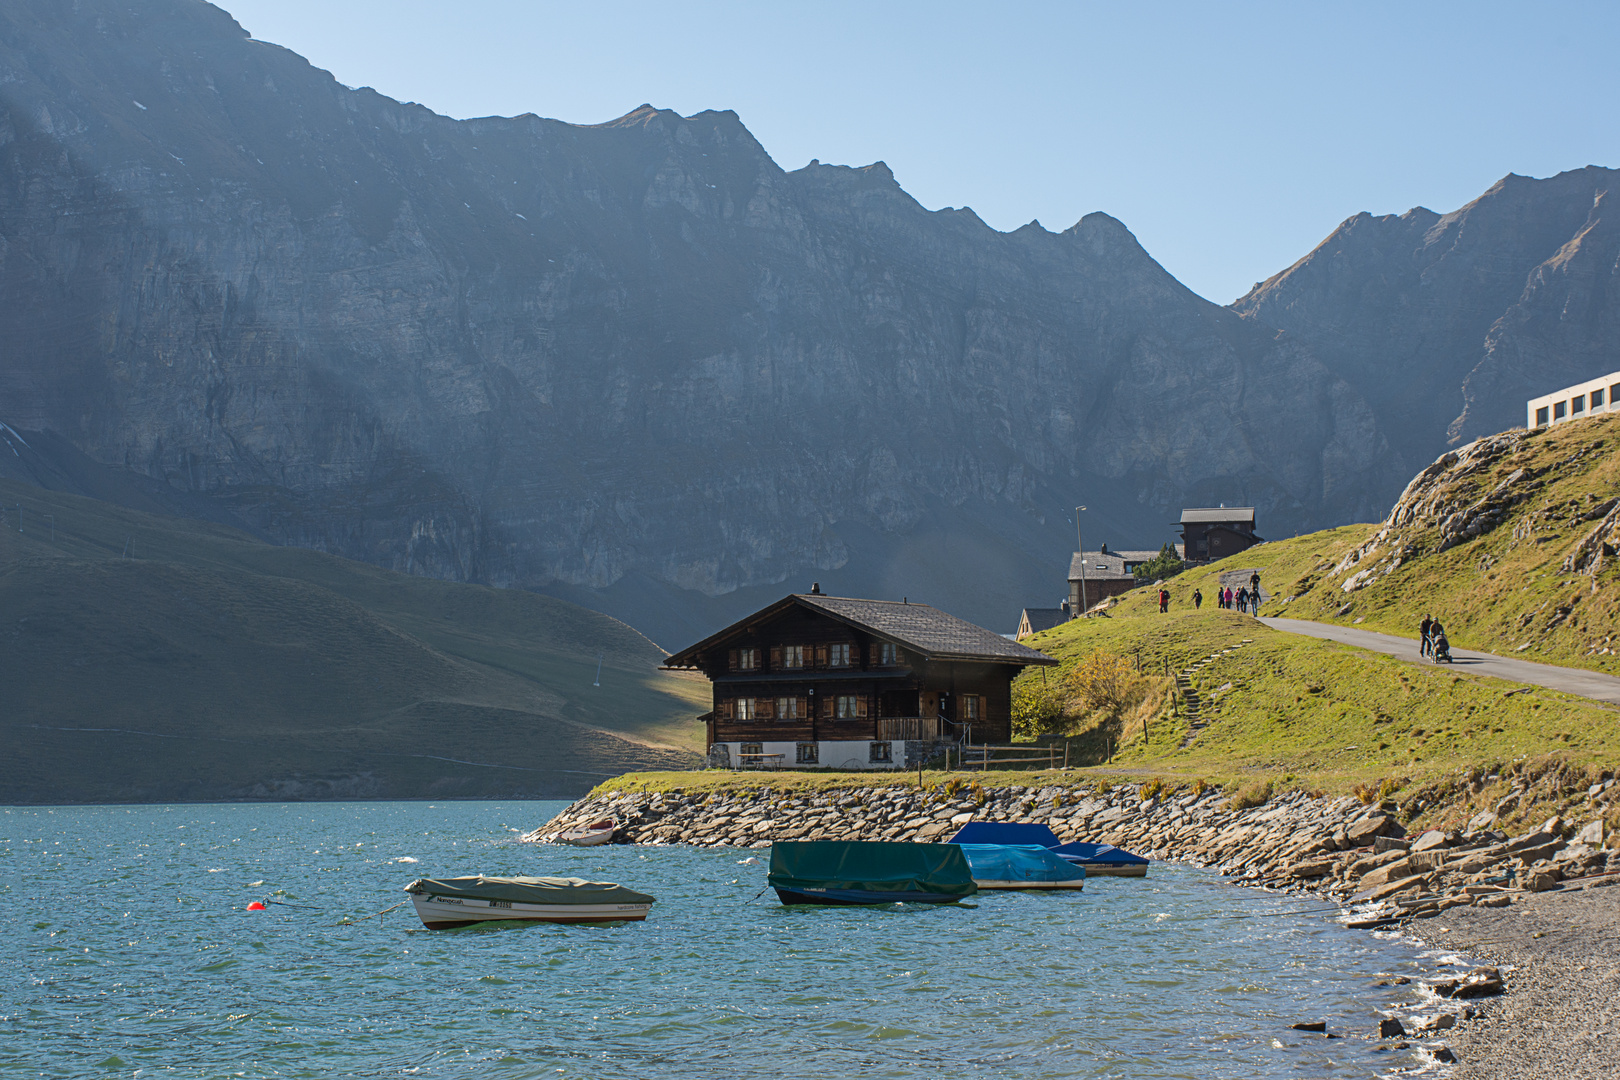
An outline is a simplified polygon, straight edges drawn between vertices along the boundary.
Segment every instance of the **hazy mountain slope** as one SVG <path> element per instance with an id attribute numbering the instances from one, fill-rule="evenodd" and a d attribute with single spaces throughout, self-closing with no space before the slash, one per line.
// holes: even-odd
<path id="1" fill-rule="evenodd" d="M 0 611 L 0 680 L 6 704 L 0 715 L 0 803 L 253 798 L 563 796 L 629 768 L 679 766 L 692 761 L 705 687 L 655 671 L 663 656 L 646 638 L 615 620 L 548 597 L 401 575 L 318 552 L 272 546 L 218 525 L 160 517 L 0 480 Z"/>
<path id="2" fill-rule="evenodd" d="M 1620 245 L 1610 192 L 1620 178 L 1618 171 L 1590 166 L 1541 181 L 1511 174 L 1463 208 L 1442 216 L 1420 207 L 1400 216 L 1352 216 L 1310 254 L 1234 303 L 1233 309 L 1299 340 L 1369 401 L 1404 468 L 1415 473 L 1450 443 L 1459 443 L 1524 423 L 1524 400 L 1620 367 L 1620 291 L 1614 284 L 1620 265 Z"/>
<path id="3" fill-rule="evenodd" d="M 1002 235 L 966 211 L 924 211 L 881 165 L 780 170 L 731 112 L 677 117 L 646 106 L 611 124 L 586 128 L 530 117 L 455 122 L 334 81 L 287 50 L 252 40 L 222 12 L 191 0 L 155 0 L 137 10 L 105 0 L 5 0 L 0 22 L 0 418 L 20 429 L 56 431 L 89 457 L 225 502 L 267 535 L 423 575 L 550 589 L 606 605 L 669 644 L 809 577 L 835 578 L 843 591 L 918 594 L 992 626 L 1053 591 L 1072 540 L 1067 508 L 1086 502 L 1100 540 L 1157 545 L 1182 502 L 1257 502 L 1268 535 L 1379 512 L 1406 475 L 1388 459 L 1385 429 L 1360 393 L 1298 345 L 1189 293 L 1149 258 L 1119 221 L 1097 213 L 1058 235 L 1033 225 Z"/>

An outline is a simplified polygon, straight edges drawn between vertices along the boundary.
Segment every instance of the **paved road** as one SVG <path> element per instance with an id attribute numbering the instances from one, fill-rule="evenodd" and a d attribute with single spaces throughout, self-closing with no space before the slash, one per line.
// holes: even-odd
<path id="1" fill-rule="evenodd" d="M 1562 667 L 1453 648 L 1454 667 L 1459 671 L 1541 686 L 1601 701 L 1620 704 L 1620 678 L 1586 670 Z M 1262 617 L 1259 621 L 1276 630 L 1330 640 L 1390 655 L 1416 663 L 1432 663 L 1420 657 L 1417 640 L 1354 628 L 1293 619 Z"/>

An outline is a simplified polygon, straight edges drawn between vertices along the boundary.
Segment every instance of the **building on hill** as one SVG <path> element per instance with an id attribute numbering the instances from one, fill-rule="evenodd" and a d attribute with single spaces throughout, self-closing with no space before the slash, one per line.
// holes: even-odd
<path id="1" fill-rule="evenodd" d="M 1255 531 L 1255 511 L 1253 507 L 1228 507 L 1183 509 L 1180 520 L 1183 541 L 1181 557 L 1186 561 L 1198 563 L 1218 560 L 1245 550 L 1264 541 Z"/>
<path id="2" fill-rule="evenodd" d="M 818 585 L 808 594 L 793 594 L 667 658 L 665 670 L 702 672 L 713 682 L 713 710 L 704 716 L 710 764 L 726 767 L 753 765 L 863 769 L 903 768 L 933 755 L 947 741 L 1007 742 L 1011 737 L 1011 680 L 1026 666 L 1058 663 L 1040 652 L 924 604 L 822 596 Z"/>
<path id="3" fill-rule="evenodd" d="M 1069 601 L 1065 601 L 1057 608 L 1026 608 L 1022 611 L 1017 631 L 1014 636 L 1017 641 L 1063 624 L 1072 618 L 1072 609 Z"/>
<path id="4" fill-rule="evenodd" d="M 1120 595 L 1135 587 L 1134 567 L 1156 556 L 1156 552 L 1129 552 L 1131 556 L 1147 555 L 1147 558 L 1128 563 L 1123 552 L 1110 552 L 1104 544 L 1097 552 L 1072 553 L 1069 574 L 1069 607 L 1072 612 L 1082 613 L 1108 597 Z"/>
<path id="5" fill-rule="evenodd" d="M 1532 429 L 1590 415 L 1620 411 L 1620 406 L 1616 402 L 1616 395 L 1620 393 L 1620 371 L 1562 389 L 1527 401 L 1527 427 Z"/>

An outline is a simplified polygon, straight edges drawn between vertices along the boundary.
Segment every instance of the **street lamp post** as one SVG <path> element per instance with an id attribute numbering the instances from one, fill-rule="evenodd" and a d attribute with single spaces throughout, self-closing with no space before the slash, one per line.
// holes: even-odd
<path id="1" fill-rule="evenodd" d="M 1083 538 L 1080 520 L 1080 514 L 1088 508 L 1079 505 L 1075 510 L 1078 551 L 1081 565 L 1080 588 L 1080 610 L 1076 614 L 1075 618 L 1084 614 L 1087 608 L 1086 567 L 1084 557 Z"/>

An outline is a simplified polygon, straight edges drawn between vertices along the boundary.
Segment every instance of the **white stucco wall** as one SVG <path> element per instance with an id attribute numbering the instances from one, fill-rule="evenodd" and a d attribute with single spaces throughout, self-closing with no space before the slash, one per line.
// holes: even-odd
<path id="1" fill-rule="evenodd" d="M 869 761 L 870 740 L 841 740 L 837 741 L 817 741 L 818 761 L 812 765 L 802 765 L 797 762 L 797 741 L 761 741 L 760 753 L 783 755 L 780 764 L 772 767 L 789 768 L 828 768 L 858 770 L 874 770 L 897 769 L 903 765 L 906 743 L 898 740 L 890 742 L 892 762 L 876 763 Z M 733 767 L 739 767 L 742 742 L 723 742 L 715 745 L 726 747 Z"/>

